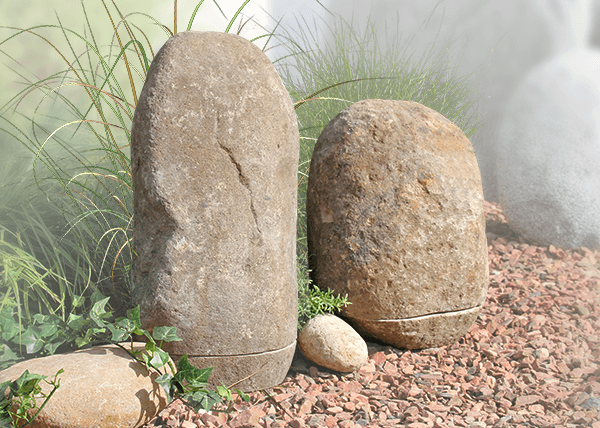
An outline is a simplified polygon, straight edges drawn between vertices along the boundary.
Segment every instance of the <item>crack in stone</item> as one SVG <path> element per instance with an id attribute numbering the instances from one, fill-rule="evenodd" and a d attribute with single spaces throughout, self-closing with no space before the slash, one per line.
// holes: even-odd
<path id="1" fill-rule="evenodd" d="M 248 178 L 244 175 L 242 171 L 241 166 L 235 159 L 231 150 L 224 146 L 217 137 L 217 141 L 221 149 L 225 151 L 228 155 L 231 161 L 236 167 L 238 171 L 238 175 L 240 183 L 247 188 L 250 193 L 250 206 L 254 219 L 257 231 L 262 235 L 262 230 L 261 232 L 257 219 L 257 215 L 253 203 L 252 191 L 249 186 L 249 182 Z"/>
<path id="2" fill-rule="evenodd" d="M 452 314 L 458 314 L 475 310 L 483 308 L 481 304 L 473 307 L 457 310 L 442 311 L 420 315 L 409 317 L 397 319 L 372 319 L 356 318 L 352 318 L 358 321 L 379 322 L 392 322 L 405 321 L 412 320 L 420 318 L 425 318 L 437 315 Z"/>
<path id="3" fill-rule="evenodd" d="M 248 357 L 266 355 L 279 353 L 287 350 L 292 347 L 296 347 L 297 341 L 298 340 L 294 340 L 291 344 L 275 349 L 257 352 L 246 353 L 242 354 L 234 354 L 212 355 L 192 355 L 188 354 L 188 358 L 202 358 L 209 359 L 213 358 L 214 359 L 218 358 L 231 357 Z M 178 356 L 178 354 L 171 353 L 170 355 L 174 355 Z M 112 343 L 111 341 L 106 343 Z"/>

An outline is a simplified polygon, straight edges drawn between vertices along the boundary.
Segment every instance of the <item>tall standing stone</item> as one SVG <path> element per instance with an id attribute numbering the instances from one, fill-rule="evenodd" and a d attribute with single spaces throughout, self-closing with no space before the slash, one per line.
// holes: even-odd
<path id="1" fill-rule="evenodd" d="M 262 389 L 280 383 L 287 373 L 295 350 L 297 326 L 296 229 L 297 201 L 297 169 L 299 154 L 299 133 L 292 102 L 274 66 L 260 49 L 242 37 L 219 32 L 182 32 L 168 40 L 153 60 L 135 112 L 132 129 L 132 173 L 134 192 L 134 284 L 133 297 L 141 305 L 142 327 L 175 326 L 183 341 L 166 344 L 166 350 L 176 359 L 185 353 L 196 367 L 214 367 L 210 383 L 229 385 L 258 372 L 236 387 L 246 390 Z"/>
<path id="2" fill-rule="evenodd" d="M 488 283 L 488 261 L 482 186 L 476 158 L 469 140 L 457 126 L 440 114 L 420 104 L 408 101 L 363 100 L 345 109 L 326 126 L 316 143 L 312 157 L 307 192 L 307 234 L 311 265 L 319 287 L 347 295 L 351 304 L 341 311 L 360 332 L 397 347 L 412 349 L 442 346 L 457 340 L 464 335 L 475 320 L 485 300 Z"/>

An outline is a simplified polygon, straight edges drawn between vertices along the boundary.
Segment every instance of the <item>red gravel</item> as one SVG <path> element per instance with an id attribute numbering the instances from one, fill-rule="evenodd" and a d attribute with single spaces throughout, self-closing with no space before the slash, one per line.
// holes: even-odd
<path id="1" fill-rule="evenodd" d="M 487 301 L 481 314 L 465 336 L 453 345 L 418 351 L 407 351 L 368 342 L 370 360 L 356 373 L 342 374 L 315 366 L 298 351 L 285 381 L 279 386 L 268 390 L 270 397 L 263 392 L 252 393 L 249 404 L 237 401 L 231 414 L 197 414 L 179 401 L 175 401 L 145 427 L 271 427 L 380 427 L 395 426 L 417 428 L 470 427 L 567 427 L 600 428 L 600 251 L 581 248 L 565 251 L 552 247 L 542 247 L 526 244 L 509 230 L 499 205 L 485 202 L 488 238 L 490 281 Z"/>

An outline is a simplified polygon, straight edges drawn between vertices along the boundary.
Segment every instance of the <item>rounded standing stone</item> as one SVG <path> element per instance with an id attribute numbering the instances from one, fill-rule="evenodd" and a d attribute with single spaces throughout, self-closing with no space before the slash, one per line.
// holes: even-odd
<path id="1" fill-rule="evenodd" d="M 440 346 L 454 342 L 464 335 L 475 320 L 485 300 L 488 282 L 488 260 L 481 178 L 472 145 L 460 129 L 442 115 L 420 104 L 408 101 L 364 100 L 352 105 L 337 116 L 325 127 L 315 146 L 311 161 L 307 195 L 309 263 L 315 274 L 317 286 L 347 296 L 351 304 L 341 311 L 360 333 L 400 348 L 415 349 Z"/>
<path id="2" fill-rule="evenodd" d="M 212 385 L 231 384 L 256 373 L 236 387 L 248 391 L 274 386 L 284 379 L 294 355 L 297 331 L 296 229 L 299 132 L 292 102 L 274 66 L 260 49 L 244 38 L 228 33 L 187 31 L 177 34 L 166 42 L 153 60 L 135 112 L 132 128 L 132 173 L 134 196 L 134 284 L 133 297 L 141 306 L 142 326 L 147 329 L 157 326 L 174 326 L 183 341 L 164 344 L 175 360 L 185 353 L 196 367 L 215 367 L 209 380 Z"/>

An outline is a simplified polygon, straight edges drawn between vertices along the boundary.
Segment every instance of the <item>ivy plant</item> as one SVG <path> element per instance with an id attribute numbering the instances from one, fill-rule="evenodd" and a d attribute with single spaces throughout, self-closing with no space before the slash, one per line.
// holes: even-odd
<path id="1" fill-rule="evenodd" d="M 61 326 L 59 317 L 48 316 L 34 317 L 34 322 L 22 333 L 7 309 L 3 311 L 0 326 L 3 339 L 25 347 L 28 354 L 52 354 L 61 345 L 70 344 L 80 348 L 87 345 L 106 343 L 107 335 L 111 335 L 107 343 L 113 343 L 126 351 L 133 358 L 145 366 L 147 370 L 153 369 L 160 374 L 155 381 L 162 386 L 166 394 L 168 403 L 178 398 L 192 407 L 196 412 L 202 409 L 207 411 L 212 410 L 215 405 L 224 402 L 228 404 L 226 411 L 231 411 L 233 395 L 229 387 L 222 385 L 217 387 L 216 391 L 208 389 L 208 380 L 213 368 L 198 369 L 190 364 L 185 354 L 179 359 L 176 371 L 167 352 L 161 349 L 163 343 L 183 340 L 177 336 L 176 327 L 154 327 L 151 334 L 141 327 L 139 306 L 127 311 L 127 317 L 117 318 L 115 322 L 108 322 L 112 317 L 112 313 L 105 310 L 108 299 L 96 294 L 95 301 L 87 317 L 79 316 L 68 317 L 70 321 Z M 16 381 L 0 383 L 0 424 L 24 422 L 28 424 L 37 416 L 60 385 L 59 375 L 64 372 L 61 368 L 56 374 L 53 381 L 46 381 L 46 376 L 31 374 L 26 370 Z M 21 358 L 5 342 L 0 359 L 3 368 L 10 366 Z M 133 335 L 145 337 L 147 341 L 143 350 L 134 350 Z M 40 384 L 42 380 L 52 385 L 54 389 L 47 395 L 43 394 Z M 238 389 L 233 389 L 243 401 L 248 401 L 250 397 Z M 125 348 L 121 343 L 130 341 L 130 349 Z M 171 373 L 161 371 L 166 365 L 171 369 Z M 43 398 L 43 403 L 39 407 L 36 399 Z M 30 417 L 32 409 L 38 410 Z M 24 341 L 20 344 L 19 337 Z"/>

